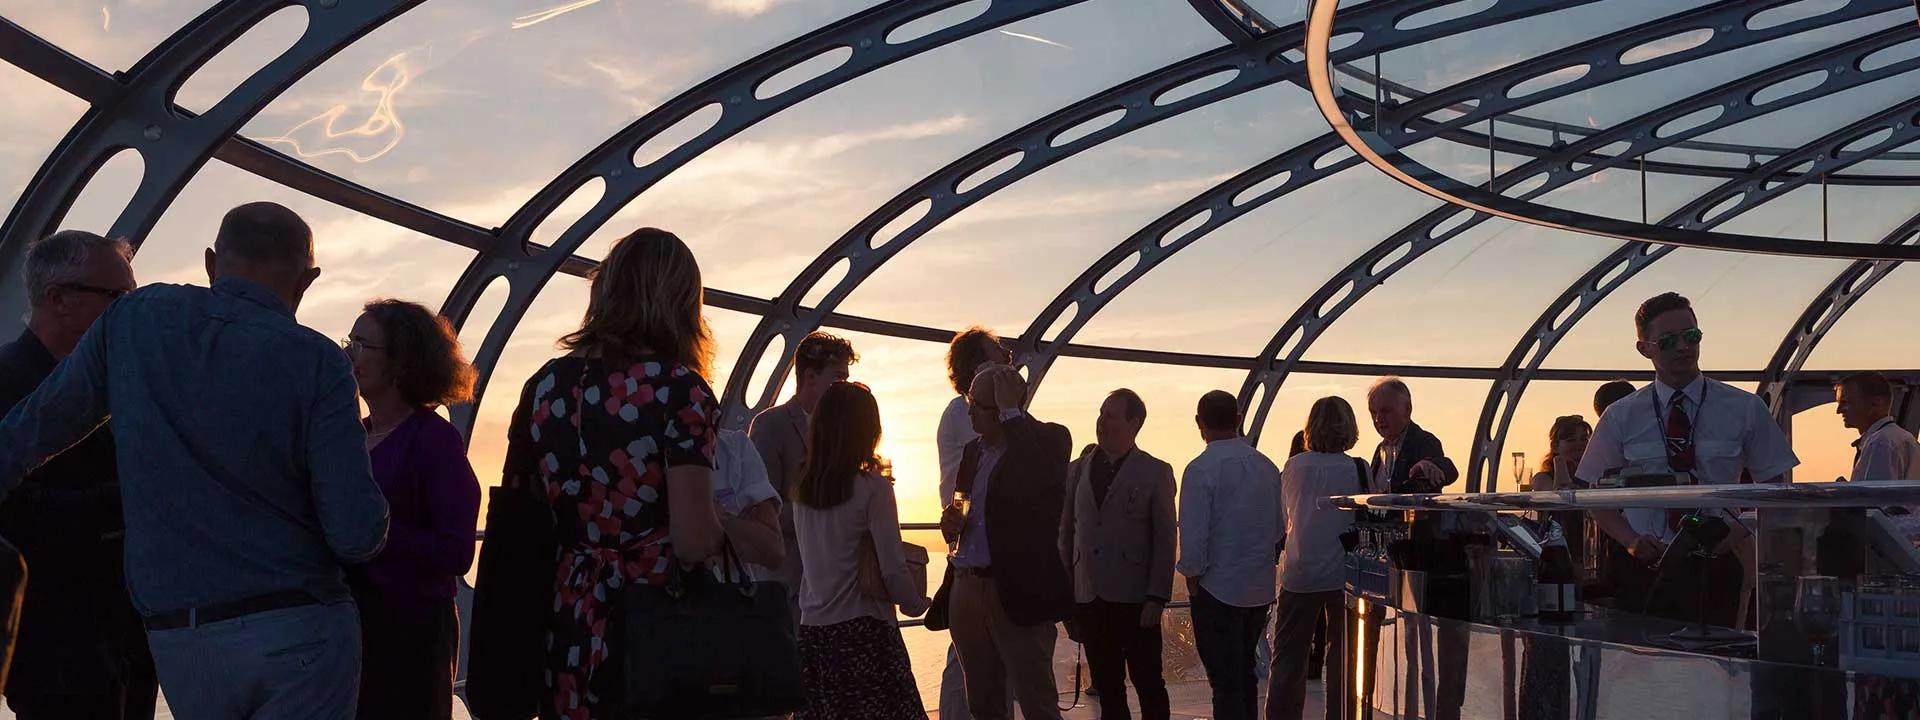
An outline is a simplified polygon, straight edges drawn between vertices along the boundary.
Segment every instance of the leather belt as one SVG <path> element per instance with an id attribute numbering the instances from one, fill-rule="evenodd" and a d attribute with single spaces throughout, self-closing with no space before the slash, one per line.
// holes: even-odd
<path id="1" fill-rule="evenodd" d="M 147 630 L 154 631 L 194 627 L 268 611 L 317 604 L 318 600 L 304 590 L 290 590 L 275 592 L 202 607 L 160 613 L 144 618 L 143 623 Z"/>

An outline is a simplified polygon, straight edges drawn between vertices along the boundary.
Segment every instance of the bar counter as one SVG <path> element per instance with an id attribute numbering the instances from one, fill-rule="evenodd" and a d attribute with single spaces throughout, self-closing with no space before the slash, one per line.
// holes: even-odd
<path id="1" fill-rule="evenodd" d="M 1363 545 L 1348 555 L 1346 638 L 1341 685 L 1328 688 L 1330 713 L 1346 718 L 1577 720 L 1720 719 L 1920 718 L 1920 568 L 1912 541 L 1896 533 L 1881 508 L 1920 505 L 1920 481 L 1603 489 L 1520 493 L 1358 495 L 1329 497 L 1327 506 L 1353 510 L 1462 514 L 1451 536 L 1458 546 L 1492 545 L 1495 562 L 1481 558 L 1470 573 L 1430 573 L 1399 567 L 1380 548 Z M 1539 538 L 1529 534 L 1528 512 L 1631 508 L 1708 509 L 1754 530 L 1758 571 L 1747 567 L 1746 629 L 1714 628 L 1665 617 L 1586 602 L 1567 622 L 1549 621 L 1480 596 L 1511 596 L 1512 582 L 1498 592 L 1482 573 L 1539 557 Z M 1809 585 L 1839 588 L 1834 613 L 1799 612 L 1796 602 Z M 1446 583 L 1447 595 L 1472 599 L 1435 601 L 1425 593 Z"/>

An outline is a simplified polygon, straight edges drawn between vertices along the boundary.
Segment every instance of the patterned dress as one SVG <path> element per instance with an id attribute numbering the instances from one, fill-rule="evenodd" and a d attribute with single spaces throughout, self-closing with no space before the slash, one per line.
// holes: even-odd
<path id="1" fill-rule="evenodd" d="M 598 358 L 563 357 L 551 361 L 529 380 L 527 416 L 514 418 L 510 434 L 509 461 L 536 464 L 528 473 L 541 479 L 555 511 L 556 561 L 554 614 L 549 625 L 546 683 L 553 695 L 550 718 L 590 720 L 604 715 L 597 709 L 620 685 L 617 660 L 623 652 L 643 652 L 649 649 L 620 648 L 618 637 L 609 637 L 609 622 L 624 586 L 664 582 L 668 564 L 674 560 L 669 533 L 667 468 L 688 465 L 712 468 L 717 436 L 714 429 L 718 408 L 706 381 L 686 367 L 665 358 L 652 358 L 618 369 Z"/>

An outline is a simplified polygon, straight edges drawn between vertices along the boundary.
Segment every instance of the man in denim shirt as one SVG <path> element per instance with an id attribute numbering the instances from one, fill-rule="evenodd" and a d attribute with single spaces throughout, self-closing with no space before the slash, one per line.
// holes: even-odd
<path id="1" fill-rule="evenodd" d="M 388 506 L 371 477 L 350 365 L 337 345 L 294 321 L 294 309 L 319 272 L 313 265 L 311 231 L 295 213 L 279 205 L 253 202 L 228 212 L 205 262 L 213 287 L 148 286 L 115 302 L 39 388 L 0 422 L 0 490 L 9 491 L 31 470 L 112 418 L 126 517 L 126 563 L 130 598 L 144 621 L 165 696 L 175 715 L 194 718 L 353 717 L 360 660 L 357 617 L 341 567 L 375 557 L 384 542 Z"/>

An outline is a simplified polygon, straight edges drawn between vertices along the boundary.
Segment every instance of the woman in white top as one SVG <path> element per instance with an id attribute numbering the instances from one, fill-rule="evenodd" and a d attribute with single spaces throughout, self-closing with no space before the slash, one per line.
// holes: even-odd
<path id="1" fill-rule="evenodd" d="M 1276 625 L 1267 709 L 1267 720 L 1300 720 L 1304 711 L 1309 653 L 1314 630 L 1324 617 L 1327 629 L 1324 676 L 1330 693 L 1341 686 L 1346 623 L 1343 619 L 1344 549 L 1339 536 L 1352 526 L 1352 513 L 1320 506 L 1325 497 L 1361 492 L 1368 474 L 1365 462 L 1345 454 L 1355 446 L 1359 429 L 1351 406 L 1340 397 L 1325 397 L 1315 402 L 1310 411 L 1305 432 L 1306 452 L 1289 459 L 1281 474 L 1281 501 L 1285 523 L 1284 547 L 1281 558 L 1281 592 L 1275 604 Z M 1337 703 L 1328 703 L 1327 720 L 1338 718 Z"/>
<path id="2" fill-rule="evenodd" d="M 896 501 L 891 483 L 878 474 L 875 450 L 882 434 L 877 404 L 865 385 L 838 381 L 826 391 L 812 419 L 807 467 L 793 488 L 795 528 L 803 563 L 799 643 L 809 707 L 794 717 L 800 720 L 926 718 L 910 662 L 895 620 L 895 607 L 911 617 L 923 614 L 931 603 L 914 580 L 902 549 Z M 863 554 L 876 559 L 885 597 L 864 590 L 859 578 Z"/>

